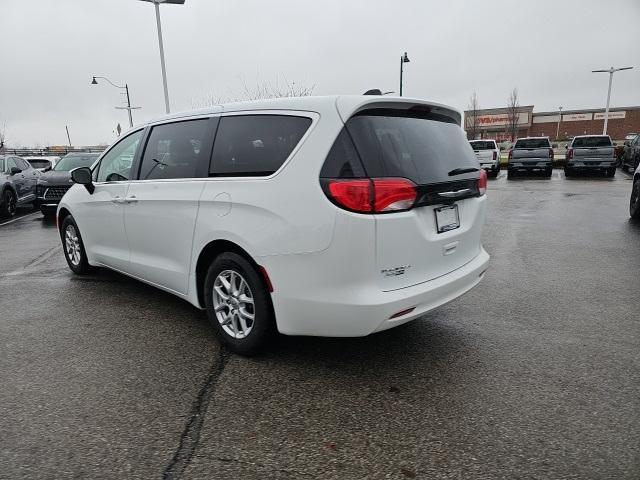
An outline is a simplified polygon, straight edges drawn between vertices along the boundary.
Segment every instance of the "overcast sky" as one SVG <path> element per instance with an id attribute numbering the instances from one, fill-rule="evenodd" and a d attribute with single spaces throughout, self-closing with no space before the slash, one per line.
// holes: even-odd
<path id="1" fill-rule="evenodd" d="M 314 94 L 360 94 L 371 87 L 398 91 L 400 54 L 407 50 L 411 62 L 405 66 L 404 94 L 466 108 L 471 92 L 476 89 L 481 108 L 505 106 L 511 88 L 518 87 L 521 105 L 534 104 L 536 111 L 602 107 L 606 101 L 607 74 L 591 74 L 591 69 L 633 65 L 636 69 L 615 74 L 611 106 L 640 105 L 640 0 L 485 0 L 481 1 L 419 0 L 186 0 L 185 6 L 165 5 L 161 10 L 172 112 L 201 106 L 209 99 L 242 97 L 245 84 L 291 82 L 314 89 Z M 106 84 L 90 85 L 92 75 L 108 76 L 114 83 L 129 84 L 132 103 L 143 108 L 133 112 L 135 124 L 165 113 L 153 4 L 135 0 L 0 0 L 0 128 L 5 121 L 7 143 L 16 146 L 66 144 L 65 124 L 75 146 L 113 142 L 116 124 L 128 127 L 127 112 L 113 108 L 123 101 L 118 90 Z"/>

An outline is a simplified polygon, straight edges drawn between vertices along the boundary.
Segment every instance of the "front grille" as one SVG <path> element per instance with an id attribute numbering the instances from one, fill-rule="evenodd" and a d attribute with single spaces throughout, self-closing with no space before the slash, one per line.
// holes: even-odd
<path id="1" fill-rule="evenodd" d="M 70 186 L 54 186 L 48 187 L 45 191 L 44 198 L 48 200 L 60 200 L 68 190 L 69 190 Z"/>

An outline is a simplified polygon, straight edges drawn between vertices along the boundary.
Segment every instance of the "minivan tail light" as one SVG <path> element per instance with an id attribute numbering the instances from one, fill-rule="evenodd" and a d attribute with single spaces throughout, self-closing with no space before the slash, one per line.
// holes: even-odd
<path id="1" fill-rule="evenodd" d="M 409 210 L 416 201 L 417 195 L 415 184 L 408 179 L 400 178 L 378 178 L 374 179 L 331 179 L 327 181 L 325 190 L 333 201 L 340 207 L 360 213 L 384 213 Z"/>
<path id="2" fill-rule="evenodd" d="M 481 196 L 485 194 L 487 189 L 487 182 L 488 182 L 486 170 L 482 169 L 480 171 L 480 176 L 478 180 L 478 189 L 479 193 Z"/>
<path id="3" fill-rule="evenodd" d="M 493 160 L 495 161 L 497 158 L 497 152 L 495 151 L 493 151 Z"/>

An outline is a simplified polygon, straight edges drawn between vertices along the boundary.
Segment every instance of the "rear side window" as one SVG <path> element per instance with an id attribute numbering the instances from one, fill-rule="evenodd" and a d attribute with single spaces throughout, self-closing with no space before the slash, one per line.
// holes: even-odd
<path id="1" fill-rule="evenodd" d="M 280 115 L 240 115 L 222 117 L 217 131 L 209 175 L 214 176 L 269 176 L 279 169 L 300 141 L 312 123 L 311 119 L 307 117 Z"/>
<path id="2" fill-rule="evenodd" d="M 493 141 L 471 141 L 470 143 L 473 149 L 476 150 L 491 150 L 496 149 L 496 146 Z"/>
<path id="3" fill-rule="evenodd" d="M 606 136 L 595 136 L 591 137 L 585 137 L 575 138 L 572 146 L 576 148 L 601 147 L 611 147 L 612 145 L 610 137 Z"/>
<path id="4" fill-rule="evenodd" d="M 530 139 L 520 139 L 516 141 L 514 148 L 517 149 L 525 149 L 546 148 L 550 148 L 551 146 L 547 138 L 534 138 Z"/>
<path id="5" fill-rule="evenodd" d="M 402 177 L 411 180 L 418 185 L 423 185 L 477 178 L 479 164 L 461 127 L 447 117 L 441 115 L 417 114 L 401 110 L 382 109 L 365 111 L 349 119 L 346 124 L 367 175 L 371 177 Z M 471 169 L 470 173 L 454 174 L 455 169 Z"/>
<path id="6" fill-rule="evenodd" d="M 139 180 L 189 178 L 197 178 L 197 169 L 199 162 L 207 157 L 209 152 L 205 152 L 203 147 L 208 131 L 209 119 L 201 119 L 165 124 L 153 127 L 146 146 L 140 169 Z"/>
<path id="7" fill-rule="evenodd" d="M 343 128 L 334 143 L 327 157 L 320 174 L 321 178 L 358 178 L 365 177 L 366 175 L 349 134 L 345 128 Z"/>

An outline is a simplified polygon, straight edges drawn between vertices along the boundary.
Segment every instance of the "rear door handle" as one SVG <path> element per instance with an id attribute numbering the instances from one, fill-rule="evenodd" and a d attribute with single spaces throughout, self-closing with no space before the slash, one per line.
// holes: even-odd
<path id="1" fill-rule="evenodd" d="M 127 197 L 123 200 L 127 203 L 133 203 L 138 202 L 138 200 L 136 196 L 134 195 L 132 195 Z"/>
<path id="2" fill-rule="evenodd" d="M 120 204 L 124 203 L 125 200 L 119 196 L 116 196 L 111 199 L 112 204 L 113 203 L 116 204 Z"/>

